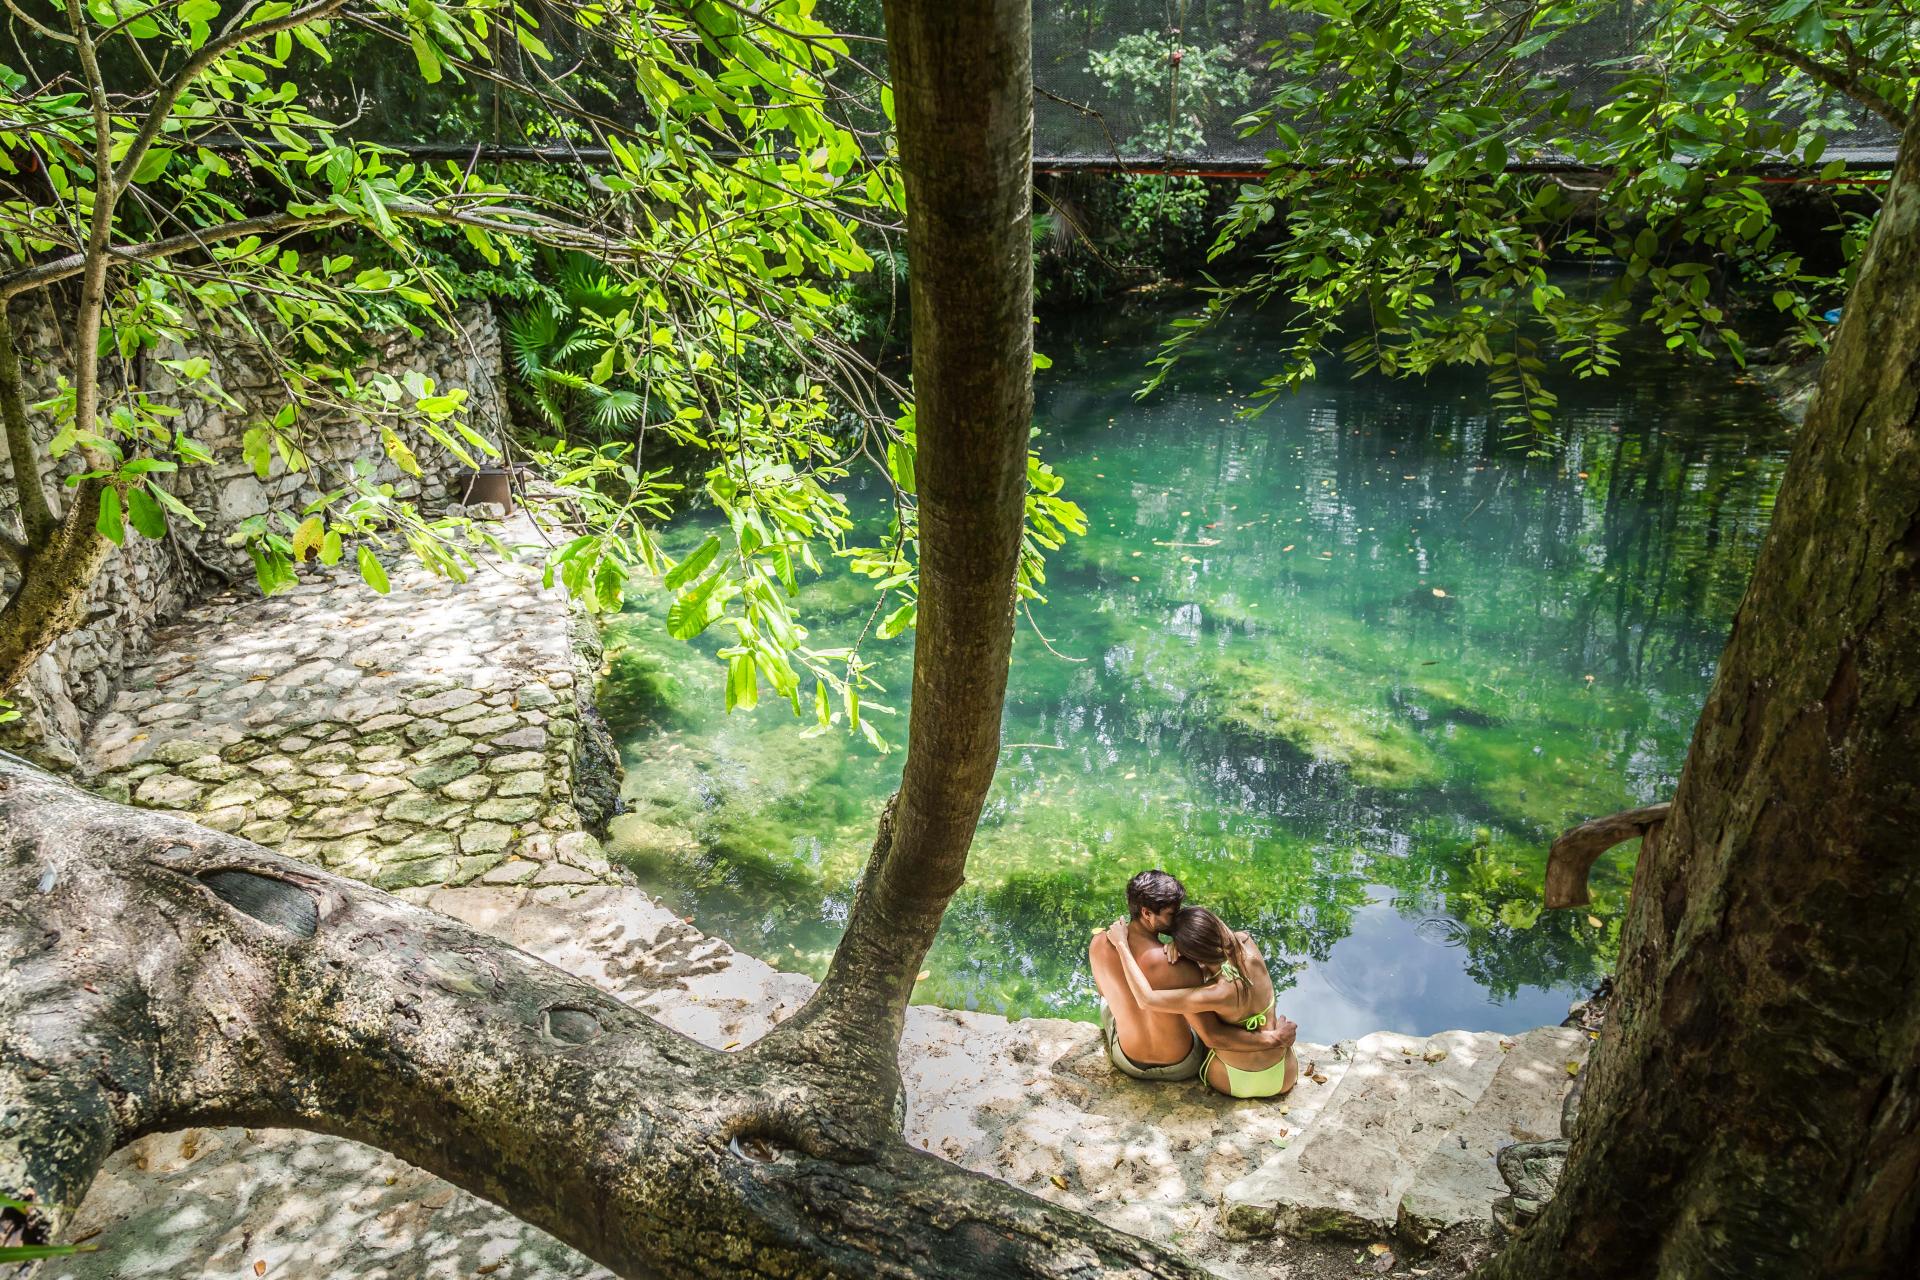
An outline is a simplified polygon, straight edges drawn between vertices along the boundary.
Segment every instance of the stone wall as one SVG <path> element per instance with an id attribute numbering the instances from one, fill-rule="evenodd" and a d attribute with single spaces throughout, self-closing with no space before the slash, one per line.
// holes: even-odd
<path id="1" fill-rule="evenodd" d="M 92 592 L 93 622 L 56 644 L 13 697 L 22 718 L 0 728 L 0 743 L 58 768 L 73 770 L 83 761 L 79 748 L 89 725 L 111 705 L 128 665 L 146 651 L 153 629 L 206 591 L 252 576 L 249 558 L 224 540 L 242 520 L 270 509 L 297 511 L 356 458 L 375 463 L 378 480 L 392 483 L 400 494 L 438 504 L 458 485 L 464 466 L 418 431 L 402 431 L 424 471 L 421 478 L 408 477 L 386 456 L 375 433 L 359 422 L 337 417 L 302 423 L 302 445 L 318 471 L 290 474 L 277 456 L 263 480 L 241 458 L 241 438 L 249 426 L 273 416 L 285 402 L 284 391 L 265 363 L 237 347 L 164 353 L 171 358 L 203 354 L 214 362 L 217 379 L 240 407 L 226 410 L 186 397 L 176 427 L 212 451 L 216 462 L 166 476 L 167 487 L 207 523 L 200 531 L 176 519 L 166 540 L 151 542 L 129 529 L 125 546 L 114 551 Z M 372 335 L 366 370 L 421 370 L 442 389 L 457 387 L 467 390 L 471 425 L 489 440 L 501 440 L 507 416 L 499 334 L 488 306 L 476 302 L 456 314 L 457 333 L 429 329 L 418 339 L 402 331 Z M 12 314 L 31 400 L 46 397 L 72 368 L 68 337 L 57 317 L 55 298 L 16 305 Z M 20 527 L 10 465 L 0 452 L 0 521 L 17 534 Z M 43 473 L 55 509 L 66 491 L 54 474 L 79 468 L 72 457 L 59 468 L 43 457 Z M 168 375 L 148 359 L 135 366 L 156 396 L 166 400 Z M 36 423 L 43 441 L 52 435 L 52 421 L 43 414 Z M 10 574 L 0 587 L 11 592 Z"/>

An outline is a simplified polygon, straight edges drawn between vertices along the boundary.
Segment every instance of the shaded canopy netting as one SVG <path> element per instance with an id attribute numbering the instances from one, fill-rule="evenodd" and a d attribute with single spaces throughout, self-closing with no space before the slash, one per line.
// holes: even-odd
<path id="1" fill-rule="evenodd" d="M 1312 14 L 1273 8 L 1266 0 L 1077 0 L 1073 3 L 1035 5 L 1036 161 L 1098 167 L 1102 161 L 1136 164 L 1158 161 L 1201 169 L 1258 166 L 1274 144 L 1273 136 L 1247 138 L 1235 122 L 1269 101 L 1279 80 L 1270 68 L 1273 45 L 1313 31 L 1324 19 Z M 1598 10 L 1592 21 L 1567 31 L 1524 64 L 1583 106 L 1603 102 L 1641 45 L 1654 6 L 1627 0 Z M 1831 93 L 1818 99 L 1828 158 L 1890 163 L 1898 141 L 1895 131 L 1872 113 Z M 1749 110 L 1796 126 L 1807 118 L 1807 103 L 1782 104 L 1761 84 L 1741 93 Z"/>
<path id="2" fill-rule="evenodd" d="M 1271 67 L 1273 43 L 1313 29 L 1323 19 L 1256 0 L 1073 0 L 1034 5 L 1035 167 L 1084 169 L 1172 167 L 1225 174 L 1257 170 L 1274 144 L 1272 136 L 1248 138 L 1237 122 L 1267 102 L 1280 77 Z M 352 117 L 351 135 L 396 146 L 510 146 L 554 143 L 522 96 L 482 82 L 424 84 L 407 48 L 362 35 L 363 43 L 308 79 L 338 119 Z M 1562 36 L 1530 60 L 1534 69 L 1584 103 L 1601 101 L 1640 45 L 1651 8 L 1644 0 L 1624 0 Z M 555 59 L 539 66 L 509 43 L 501 52 L 502 77 L 562 93 L 604 118 L 639 124 L 647 112 L 582 32 L 556 20 L 540 30 Z M 1835 94 L 1817 100 L 1828 156 L 1865 164 L 1890 164 L 1898 139 L 1886 123 Z M 876 86 L 868 75 L 848 69 L 837 78 L 847 97 L 835 108 L 864 129 L 882 130 Z M 818 15 L 842 30 L 879 35 L 880 0 L 822 0 Z M 1756 84 L 1742 93 L 1753 112 L 1796 125 L 1806 118 L 1808 101 L 1776 102 L 1767 86 Z M 856 50 L 866 64 L 884 75 L 884 47 L 863 41 Z"/>

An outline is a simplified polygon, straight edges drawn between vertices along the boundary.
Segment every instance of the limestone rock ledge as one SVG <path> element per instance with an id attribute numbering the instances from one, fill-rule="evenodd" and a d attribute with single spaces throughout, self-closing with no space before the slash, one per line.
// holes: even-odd
<path id="1" fill-rule="evenodd" d="M 1285 1233 L 1379 1240 L 1397 1231 L 1422 1241 L 1452 1222 L 1485 1217 L 1504 1188 L 1494 1168 L 1495 1149 L 1512 1139 L 1556 1133 L 1560 1098 L 1588 1047 L 1585 1033 L 1552 1027 L 1517 1037 L 1455 1031 L 1425 1039 L 1382 1033 L 1337 1046 L 1301 1045 L 1304 1078 L 1283 1102 L 1225 1100 L 1194 1083 L 1147 1087 L 1117 1076 L 1103 1056 L 1092 1024 L 915 1007 L 903 1043 L 908 1139 L 935 1153 L 1187 1252 L 1227 1278 L 1284 1275 Z M 101 1249 L 48 1269 L 63 1280 L 134 1280 L 251 1274 L 330 1280 L 380 1275 L 439 1280 L 498 1274 L 520 1280 L 599 1280 L 608 1274 L 532 1227 L 394 1158 L 342 1140 L 286 1132 L 232 1130 L 155 1135 L 116 1155 L 75 1222 Z M 695 1039 L 716 1047 L 750 1043 L 800 1007 L 813 989 L 809 978 L 780 972 L 700 932 L 630 885 L 589 886 L 569 899 L 525 887 L 472 885 L 438 890 L 428 904 L 586 978 Z"/>

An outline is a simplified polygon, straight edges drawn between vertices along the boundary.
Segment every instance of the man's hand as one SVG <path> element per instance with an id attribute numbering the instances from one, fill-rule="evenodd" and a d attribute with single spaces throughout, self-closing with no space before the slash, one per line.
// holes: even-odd
<path id="1" fill-rule="evenodd" d="M 1256 1034 L 1270 1049 L 1290 1049 L 1297 1037 L 1297 1024 L 1276 1012 Z"/>

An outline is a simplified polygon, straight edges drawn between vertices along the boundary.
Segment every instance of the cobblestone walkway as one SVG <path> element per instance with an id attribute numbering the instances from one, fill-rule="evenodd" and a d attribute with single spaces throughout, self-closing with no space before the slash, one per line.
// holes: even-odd
<path id="1" fill-rule="evenodd" d="M 496 563 L 461 585 L 416 569 L 394 573 L 392 593 L 378 596 L 351 570 L 315 571 L 292 590 L 268 600 L 250 586 L 224 591 L 156 635 L 152 656 L 138 668 L 88 741 L 99 790 L 145 807 L 170 811 L 418 900 L 449 884 L 525 885 L 561 898 L 578 886 L 619 881 L 573 805 L 576 750 L 590 693 L 565 602 L 541 588 L 537 568 Z M 508 541 L 532 539 L 531 527 L 514 521 L 505 530 Z"/>

